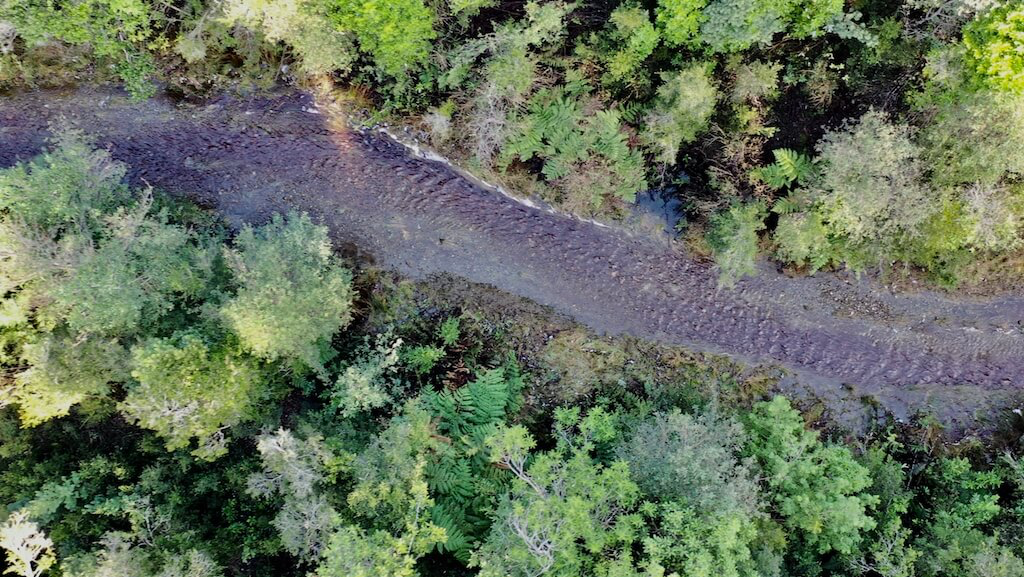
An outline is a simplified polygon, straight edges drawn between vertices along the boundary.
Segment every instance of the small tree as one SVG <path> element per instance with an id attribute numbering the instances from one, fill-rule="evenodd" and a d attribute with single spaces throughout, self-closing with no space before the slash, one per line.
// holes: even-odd
<path id="1" fill-rule="evenodd" d="M 764 220 L 766 215 L 765 207 L 760 201 L 744 204 L 735 204 L 727 211 L 714 217 L 708 235 L 708 242 L 714 251 L 716 262 L 719 268 L 719 286 L 732 288 L 741 277 L 756 274 L 756 263 L 758 240 L 758 233 L 765 228 Z"/>
<path id="2" fill-rule="evenodd" d="M 347 325 L 350 319 L 353 294 L 350 272 L 335 261 L 326 228 L 314 225 L 306 214 L 291 214 L 286 219 L 276 214 L 271 222 L 259 228 L 245 227 L 237 238 L 235 249 L 228 252 L 230 265 L 240 286 L 236 295 L 223 305 L 220 312 L 228 325 L 238 336 L 243 346 L 258 356 L 270 360 L 282 359 L 299 361 L 313 368 L 322 369 L 321 348 L 337 330 Z"/>
<path id="3" fill-rule="evenodd" d="M 746 452 L 756 459 L 765 474 L 770 496 L 777 514 L 781 515 L 786 526 L 799 532 L 803 539 L 819 553 L 826 553 L 832 550 L 845 554 L 853 553 L 861 540 L 862 533 L 874 528 L 875 522 L 867 513 L 868 508 L 876 504 L 879 498 L 865 492 L 872 482 L 867 468 L 859 464 L 847 448 L 822 443 L 815 432 L 808 431 L 801 416 L 784 397 L 778 396 L 771 401 L 759 403 L 746 419 L 749 436 Z"/>
<path id="4" fill-rule="evenodd" d="M 319 435 L 311 435 L 302 440 L 287 430 L 281 429 L 272 434 L 266 432 L 258 438 L 257 447 L 263 462 L 263 471 L 250 476 L 247 488 L 250 495 L 262 497 L 278 494 L 284 497 L 284 507 L 273 520 L 285 549 L 294 555 L 307 560 L 317 560 L 324 551 L 332 531 L 336 528 L 339 521 L 337 513 L 317 487 L 324 479 L 324 468 L 334 458 Z"/>
<path id="5" fill-rule="evenodd" d="M 616 456 L 629 463 L 632 477 L 647 496 L 664 501 L 682 501 L 702 513 L 738 514 L 744 517 L 754 518 L 760 514 L 760 499 L 752 460 L 739 458 L 745 438 L 742 425 L 734 420 L 707 414 L 696 417 L 676 411 L 668 414 L 658 414 L 640 424 L 616 449 Z"/>
<path id="6" fill-rule="evenodd" d="M 709 64 L 695 63 L 684 68 L 677 73 L 665 73 L 662 78 L 663 84 L 659 87 L 653 108 L 645 118 L 644 138 L 658 160 L 670 165 L 675 164 L 681 145 L 691 142 L 702 132 L 707 129 L 708 123 L 714 111 L 719 95 L 710 75 Z"/>
<path id="7" fill-rule="evenodd" d="M 531 464 L 526 462 L 534 441 L 522 427 L 501 428 L 489 441 L 492 461 L 512 472 L 516 479 L 510 492 L 501 502 L 495 514 L 495 524 L 483 545 L 474 553 L 472 565 L 479 567 L 481 577 L 532 576 L 549 573 L 555 575 L 592 575 L 625 557 L 635 539 L 639 519 L 627 513 L 636 505 L 640 494 L 636 485 L 630 480 L 628 465 L 620 460 L 604 467 L 593 458 L 595 443 L 608 443 L 616 434 L 610 415 L 597 408 L 583 419 L 577 410 L 559 410 L 557 418 L 560 441 L 556 449 L 533 457 Z"/>
<path id="8" fill-rule="evenodd" d="M 122 382 L 128 378 L 128 353 L 116 340 L 93 337 L 73 339 L 66 335 L 52 334 L 38 337 L 36 341 L 25 344 L 22 350 L 22 360 L 29 366 L 15 377 L 16 387 L 13 391 L 13 400 L 18 404 L 22 423 L 26 426 L 33 426 L 68 413 L 73 406 L 87 399 L 105 398 L 108 394 L 111 383 Z"/>
<path id="9" fill-rule="evenodd" d="M 192 439 L 197 439 L 200 445 L 192 454 L 207 459 L 213 459 L 226 452 L 224 430 L 251 417 L 253 405 L 266 394 L 265 383 L 259 370 L 251 360 L 233 354 L 223 346 L 213 346 L 196 334 L 186 333 L 167 339 L 155 339 L 132 350 L 132 374 L 140 383 L 130 389 L 120 409 L 128 418 L 141 426 L 154 430 L 164 438 L 168 450 L 175 450 L 189 445 Z"/>
<path id="10" fill-rule="evenodd" d="M 0 548 L 5 549 L 8 567 L 6 572 L 13 573 L 22 577 L 39 577 L 55 563 L 55 557 L 52 549 L 53 543 L 37 525 L 29 519 L 27 513 L 20 511 L 16 511 L 9 516 L 4 524 L 0 526 Z"/>
<path id="11" fill-rule="evenodd" d="M 923 226 L 941 207 L 933 192 L 923 185 L 924 168 L 920 158 L 921 152 L 911 139 L 909 127 L 891 124 L 883 113 L 872 109 L 855 122 L 838 131 L 828 132 L 818 145 L 820 169 L 809 184 L 816 207 L 831 234 L 846 241 L 847 261 L 860 269 L 858 252 L 880 259 L 893 258 L 906 251 L 921 234 Z"/>

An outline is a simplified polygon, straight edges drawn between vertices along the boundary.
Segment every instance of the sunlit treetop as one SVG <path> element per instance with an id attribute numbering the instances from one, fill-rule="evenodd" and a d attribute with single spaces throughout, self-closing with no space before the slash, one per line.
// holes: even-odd
<path id="1" fill-rule="evenodd" d="M 1024 4 L 1016 3 L 989 12 L 966 26 L 963 35 L 963 42 L 966 49 L 966 62 L 978 83 L 999 90 L 1018 92 L 1024 92 Z"/>

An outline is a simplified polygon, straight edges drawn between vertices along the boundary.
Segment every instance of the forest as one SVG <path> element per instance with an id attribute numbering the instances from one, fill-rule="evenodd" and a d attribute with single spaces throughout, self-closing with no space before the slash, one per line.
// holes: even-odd
<path id="1" fill-rule="evenodd" d="M 926 412 L 900 420 L 882 410 L 860 431 L 829 421 L 815 402 L 780 393 L 777 378 L 728 359 L 566 325 L 556 330 L 525 313 L 509 315 L 467 292 L 460 296 L 346 256 L 316 215 L 286 210 L 261 223 L 232 223 L 207 207 L 129 177 L 131 168 L 74 126 L 55 126 L 43 153 L 0 170 L 0 540 L 7 573 L 22 577 L 860 577 L 1024 577 L 1024 456 L 1019 409 L 1007 426 L 961 437 Z M 195 102 L 223 93 L 253 94 L 283 86 L 340 86 L 366 126 L 389 122 L 419 132 L 428 144 L 477 176 L 581 218 L 621 223 L 641 193 L 660 189 L 682 206 L 677 242 L 713 260 L 720 290 L 727 292 L 768 258 L 794 277 L 848 271 L 894 283 L 913 278 L 937 290 L 992 292 L 1018 287 L 1024 272 L 1024 6 L 1019 0 L 550 0 L 0 0 L 0 99 L 8 92 L 113 83 L 141 101 L 163 94 Z"/>

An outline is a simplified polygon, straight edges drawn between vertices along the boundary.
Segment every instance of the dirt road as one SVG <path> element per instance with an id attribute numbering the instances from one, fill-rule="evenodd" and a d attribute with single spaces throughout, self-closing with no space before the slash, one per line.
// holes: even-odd
<path id="1" fill-rule="evenodd" d="M 274 211 L 305 210 L 330 227 L 337 240 L 354 244 L 380 264 L 414 277 L 445 271 L 538 301 L 599 330 L 637 335 L 733 356 L 745 362 L 778 362 L 821 391 L 843 390 L 874 396 L 898 413 L 924 403 L 973 406 L 971 396 L 1009 395 L 1024 383 L 1024 296 L 1009 295 L 986 301 L 957 301 L 932 293 L 893 295 L 869 281 L 828 274 L 810 278 L 789 279 L 765 265 L 759 276 L 742 281 L 735 290 L 717 290 L 713 268 L 693 261 L 666 239 L 632 234 L 535 209 L 467 181 L 443 165 L 413 157 L 403 147 L 377 134 L 352 131 L 333 113 L 317 107 L 311 97 L 294 92 L 247 100 L 227 96 L 198 106 L 159 98 L 136 104 L 115 91 L 86 89 L 76 91 L 25 93 L 0 97 L 0 167 L 28 158 L 41 149 L 53 121 L 78 126 L 132 167 L 130 177 L 213 206 L 236 223 L 261 221 Z"/>

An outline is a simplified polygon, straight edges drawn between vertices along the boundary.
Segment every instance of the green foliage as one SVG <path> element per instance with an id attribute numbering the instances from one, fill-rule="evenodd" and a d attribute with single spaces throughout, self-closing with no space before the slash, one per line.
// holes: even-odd
<path id="1" fill-rule="evenodd" d="M 630 146 L 618 110 L 600 110 L 593 114 L 584 114 L 583 103 L 560 89 L 539 91 L 532 100 L 527 113 L 501 152 L 506 164 L 514 158 L 524 162 L 536 157 L 543 160 L 542 174 L 549 181 L 563 181 L 571 196 L 585 195 L 579 205 L 597 209 L 606 198 L 616 198 L 629 202 L 634 201 L 636 193 L 646 187 L 642 158 L 639 152 Z M 588 178 L 576 183 L 573 179 L 587 176 L 589 170 L 604 178 Z"/>
<path id="2" fill-rule="evenodd" d="M 829 236 L 829 229 L 818 212 L 799 212 L 791 205 L 786 203 L 787 199 L 781 199 L 772 210 L 780 215 L 773 236 L 777 245 L 776 254 L 783 261 L 809 267 L 809 272 L 812 274 L 832 264 L 839 264 L 843 255 L 841 245 L 837 246 Z"/>
<path id="3" fill-rule="evenodd" d="M 823 554 L 831 550 L 846 554 L 854 552 L 861 542 L 863 532 L 875 528 L 875 522 L 868 514 L 868 509 L 878 503 L 878 497 L 865 492 L 872 482 L 868 469 L 856 462 L 848 448 L 821 443 L 816 432 L 808 431 L 801 416 L 784 397 L 778 396 L 771 401 L 759 403 L 745 419 L 749 436 L 747 451 L 760 464 L 770 490 L 769 495 L 777 514 L 783 518 L 785 525 L 799 534 L 808 546 Z"/>
<path id="4" fill-rule="evenodd" d="M 82 339 L 75 339 L 62 335 L 39 336 L 37 341 L 25 344 L 22 353 L 22 360 L 28 367 L 14 377 L 17 387 L 14 391 L 12 401 L 18 404 L 21 421 L 24 426 L 34 426 L 53 418 L 67 415 L 71 408 L 89 398 L 104 398 L 109 394 L 110 384 L 125 381 L 128 375 L 128 354 L 116 340 L 93 337 Z"/>
<path id="5" fill-rule="evenodd" d="M 161 318 L 189 299 L 199 297 L 207 288 L 212 268 L 207 241 L 183 227 L 168 223 L 163 214 L 152 215 L 150 193 L 134 198 L 120 183 L 125 167 L 110 161 L 108 154 L 92 151 L 80 136 L 70 132 L 55 140 L 55 149 L 28 163 L 0 172 L 0 237 L 4 245 L 3 291 L 17 291 L 9 305 L 33 303 L 31 324 L 27 316 L 13 315 L 11 323 L 24 326 L 18 330 L 20 347 L 17 355 L 24 364 L 17 372 L 12 398 L 19 404 L 24 423 L 31 426 L 67 413 L 72 406 L 88 399 L 104 399 L 111 384 L 127 380 L 125 350 L 117 339 L 133 339 L 161 327 Z"/>
<path id="6" fill-rule="evenodd" d="M 318 370 L 322 365 L 321 348 L 337 330 L 347 325 L 351 317 L 352 290 L 350 273 L 336 262 L 326 228 L 313 224 L 307 215 L 290 214 L 287 219 L 275 214 L 271 222 L 259 228 L 245 226 L 236 240 L 235 248 L 228 253 L 229 262 L 239 285 L 237 294 L 225 302 L 220 311 L 224 320 L 237 335 L 244 347 L 260 357 L 268 360 L 287 359 L 296 360 Z"/>
<path id="7" fill-rule="evenodd" d="M 591 455 L 597 442 L 608 442 L 614 438 L 615 432 L 605 413 L 596 408 L 582 420 L 578 408 L 574 411 L 562 411 L 557 419 L 562 436 L 557 449 L 536 455 L 530 465 L 526 466 L 526 453 L 535 443 L 520 427 L 501 428 L 489 441 L 492 459 L 497 465 L 508 469 L 516 478 L 509 494 L 501 502 L 495 514 L 495 523 L 486 540 L 473 557 L 473 565 L 479 567 L 481 577 L 549 574 L 554 575 L 600 574 L 618 559 L 629 556 L 628 547 L 634 539 L 641 519 L 637 515 L 626 514 L 639 500 L 639 489 L 629 478 L 628 466 L 620 461 L 604 466 Z"/>
<path id="8" fill-rule="evenodd" d="M 773 149 L 774 164 L 764 166 L 752 171 L 751 178 L 764 183 L 774 189 L 781 189 L 807 180 L 814 173 L 814 166 L 809 157 L 801 153 L 788 149 Z"/>
<path id="9" fill-rule="evenodd" d="M 987 575 L 1009 575 L 1012 568 L 1020 568 L 1022 562 L 1009 550 L 1000 545 L 997 540 L 986 533 L 983 528 L 994 520 L 1001 510 L 996 492 L 1002 483 L 1001 475 L 995 470 L 983 471 L 975 470 L 965 458 L 944 458 L 933 463 L 925 473 L 928 484 L 927 496 L 930 501 L 925 532 L 914 546 L 923 552 L 917 566 L 924 577 L 940 576 L 961 577 Z"/>
<path id="10" fill-rule="evenodd" d="M 423 64 L 430 54 L 431 42 L 437 36 L 434 27 L 435 12 L 421 0 L 332 0 L 332 19 L 341 29 L 352 31 L 358 40 L 361 49 L 371 56 L 377 69 L 384 75 L 397 78 L 403 76 Z"/>
<path id="11" fill-rule="evenodd" d="M 994 186 L 1003 180 L 1024 174 L 1024 155 L 1019 144 L 1024 138 L 1024 94 L 1012 94 L 987 91 L 980 91 L 961 94 L 937 105 L 934 117 L 922 132 L 921 138 L 925 161 L 931 168 L 931 180 L 938 186 L 954 186 L 977 183 Z"/>
<path id="12" fill-rule="evenodd" d="M 775 0 L 765 1 L 743 0 L 659 0 L 657 19 L 669 44 L 694 47 L 703 44 L 712 52 L 740 52 L 759 45 L 768 45 L 776 35 L 786 32 L 789 37 L 798 39 L 821 36 L 826 31 L 837 33 L 840 37 L 851 37 L 869 41 L 869 37 L 854 23 L 859 17 L 858 13 L 844 14 L 842 0 Z"/>
<path id="13" fill-rule="evenodd" d="M 756 274 L 756 263 L 758 240 L 758 233 L 765 228 L 764 222 L 766 214 L 765 206 L 759 201 L 745 204 L 735 204 L 728 210 L 714 217 L 707 237 L 710 245 L 714 251 L 716 263 L 719 268 L 719 287 L 732 287 L 743 276 Z"/>
<path id="14" fill-rule="evenodd" d="M 650 77 L 645 67 L 646 62 L 656 49 L 660 41 L 660 36 L 650 19 L 648 11 L 639 7 L 624 4 L 613 11 L 605 32 L 599 35 L 595 34 L 591 39 L 592 46 L 577 50 L 584 56 L 592 54 L 606 70 L 602 76 L 602 83 L 608 86 L 624 87 L 634 91 L 644 91 L 650 83 Z"/>
<path id="15" fill-rule="evenodd" d="M 617 448 L 616 456 L 629 464 L 632 477 L 643 492 L 651 498 L 683 502 L 699 513 L 753 519 L 760 515 L 759 494 L 752 461 L 738 457 L 745 439 L 743 428 L 737 421 L 708 414 L 695 417 L 675 411 L 667 414 L 658 414 L 640 424 Z"/>
<path id="16" fill-rule="evenodd" d="M 427 345 L 407 348 L 403 351 L 402 358 L 403 362 L 413 370 L 418 375 L 424 375 L 428 373 L 433 369 L 437 362 L 443 358 L 446 351 L 442 348 Z"/>
<path id="17" fill-rule="evenodd" d="M 44 230 L 54 236 L 81 230 L 94 232 L 102 228 L 102 218 L 127 203 L 130 198 L 129 190 L 121 182 L 126 170 L 124 165 L 111 159 L 107 151 L 94 149 L 81 133 L 74 131 L 58 132 L 51 143 L 51 148 L 31 160 L 0 171 L 0 209 L 29 227 Z"/>
<path id="18" fill-rule="evenodd" d="M 708 4 L 708 0 L 659 0 L 656 15 L 656 21 L 663 36 L 668 44 L 676 46 L 685 46 L 693 44 L 698 36 L 700 25 L 704 20 L 703 11 Z"/>
<path id="19" fill-rule="evenodd" d="M 457 344 L 461 336 L 460 324 L 462 318 L 455 316 L 448 318 L 439 325 L 437 332 L 438 336 L 446 347 L 451 347 Z"/>
<path id="20" fill-rule="evenodd" d="M 657 532 L 643 540 L 647 573 L 658 575 L 670 570 L 672 575 L 684 575 L 688 577 L 757 577 L 761 574 L 753 556 L 753 546 L 758 536 L 755 520 L 738 511 L 732 511 L 702 515 L 685 505 L 685 501 L 665 504 L 660 507 Z"/>
<path id="21" fill-rule="evenodd" d="M 659 161 L 671 165 L 676 162 L 680 146 L 691 142 L 707 128 L 719 96 L 711 77 L 709 64 L 693 63 L 676 73 L 665 73 L 662 77 L 663 84 L 659 87 L 653 107 L 645 118 L 644 139 Z"/>
<path id="22" fill-rule="evenodd" d="M 443 439 L 426 470 L 426 477 L 436 504 L 432 510 L 433 522 L 445 530 L 448 540 L 438 548 L 450 552 L 463 562 L 468 562 L 472 548 L 486 535 L 490 525 L 489 513 L 510 479 L 506 472 L 491 466 L 485 441 L 494 434 L 517 406 L 519 391 L 523 385 L 519 373 L 511 368 L 487 370 L 466 385 L 453 391 L 431 392 L 424 396 L 437 420 L 436 431 Z"/>
<path id="23" fill-rule="evenodd" d="M 286 42 L 298 56 L 301 69 L 310 74 L 323 74 L 338 70 L 344 72 L 349 70 L 356 56 L 351 37 L 334 25 L 329 3 L 318 0 L 228 0 L 221 4 L 212 4 L 209 12 L 197 21 L 194 28 L 178 42 L 178 49 L 187 60 L 193 61 L 205 58 L 211 44 L 218 43 L 231 47 L 238 42 L 232 35 L 231 25 L 241 25 L 259 34 L 268 43 Z M 217 26 L 221 21 L 228 26 Z"/>
<path id="24" fill-rule="evenodd" d="M 963 44 L 966 51 L 965 63 L 973 75 L 976 83 L 997 90 L 1024 93 L 1024 8 L 1018 3 L 1010 2 L 991 10 L 966 25 L 963 29 Z"/>
<path id="25" fill-rule="evenodd" d="M 731 102 L 738 104 L 746 102 L 757 104 L 770 102 L 779 96 L 779 74 L 783 66 L 777 62 L 765 62 L 755 61 L 743 63 L 734 68 L 734 83 L 730 97 Z"/>
<path id="26" fill-rule="evenodd" d="M 430 455 L 436 452 L 441 441 L 434 434 L 433 416 L 422 397 L 406 401 L 400 413 L 392 417 L 384 430 L 375 436 L 370 443 L 355 459 L 351 468 L 354 474 L 354 485 L 347 497 L 347 505 L 356 516 L 373 521 L 374 526 L 393 533 L 403 529 L 409 516 L 417 504 L 409 501 L 410 482 L 426 482 L 425 477 Z"/>
<path id="27" fill-rule="evenodd" d="M 492 7 L 498 3 L 498 0 L 449 0 L 448 3 L 450 11 L 464 20 L 473 17 L 483 9 Z"/>
<path id="28" fill-rule="evenodd" d="M 921 237 L 924 225 L 939 208 L 935 194 L 922 183 L 924 169 L 919 148 L 912 142 L 908 127 L 890 124 L 882 113 L 870 110 L 857 122 L 840 131 L 827 133 L 818 146 L 818 170 L 808 186 L 813 208 L 821 217 L 799 217 L 792 214 L 779 240 L 784 249 L 781 254 L 796 257 L 804 256 L 816 266 L 826 261 L 842 261 L 856 269 L 863 268 L 870 259 L 900 258 L 909 259 L 908 253 Z M 828 235 L 821 235 L 819 222 L 828 228 Z"/>
<path id="29" fill-rule="evenodd" d="M 149 48 L 156 39 L 155 30 L 164 17 L 145 0 L 6 0 L 0 3 L 0 20 L 8 20 L 13 24 L 18 36 L 31 45 L 57 40 L 71 45 L 87 46 L 95 58 L 112 64 L 132 95 L 139 98 L 151 96 L 157 88 L 149 80 L 156 68 Z"/>
<path id="30" fill-rule="evenodd" d="M 303 439 L 288 430 L 280 429 L 274 433 L 264 433 L 257 439 L 257 449 L 261 457 L 263 470 L 252 474 L 247 481 L 247 492 L 254 497 L 267 497 L 280 493 L 285 503 L 273 521 L 285 550 L 302 559 L 313 560 L 321 557 L 339 521 L 337 512 L 326 500 L 319 486 L 325 479 L 325 471 L 334 461 L 334 457 L 324 444 L 321 436 L 314 434 Z"/>
<path id="31" fill-rule="evenodd" d="M 332 535 L 323 556 L 324 560 L 317 568 L 315 575 L 321 577 L 410 577 L 416 575 L 415 568 L 416 561 L 435 547 L 444 544 L 447 538 L 445 531 L 428 520 L 428 512 L 433 504 L 428 494 L 427 484 L 423 479 L 423 463 L 422 458 L 411 472 L 405 491 L 408 512 L 402 520 L 401 531 L 391 532 L 379 529 L 368 531 L 352 525 L 343 527 Z"/>
<path id="32" fill-rule="evenodd" d="M 168 339 L 156 339 L 132 349 L 132 375 L 139 383 L 130 389 L 121 407 L 128 418 L 143 427 L 154 430 L 165 439 L 167 450 L 173 450 L 188 446 L 192 439 L 198 439 L 199 447 L 192 452 L 201 458 L 213 459 L 226 453 L 224 430 L 252 416 L 253 408 L 266 394 L 266 384 L 254 362 L 231 351 L 230 345 L 210 343 L 200 335 L 183 333 Z"/>
<path id="33" fill-rule="evenodd" d="M 389 343 L 388 335 L 378 335 L 373 347 L 369 338 L 359 351 L 355 360 L 345 366 L 338 376 L 333 387 L 327 393 L 331 407 L 345 416 L 352 416 L 358 412 L 384 407 L 395 401 L 394 394 L 400 383 L 395 375 L 403 342 L 399 338 Z"/>

